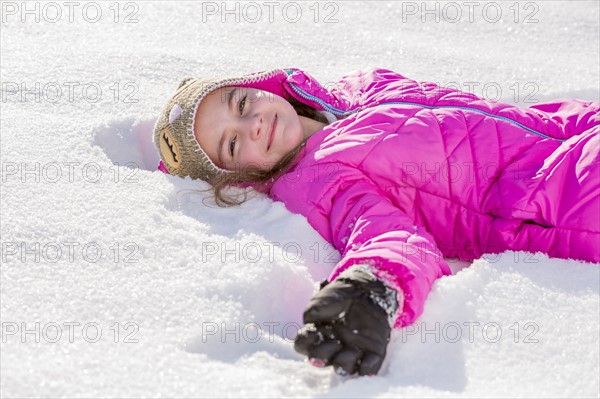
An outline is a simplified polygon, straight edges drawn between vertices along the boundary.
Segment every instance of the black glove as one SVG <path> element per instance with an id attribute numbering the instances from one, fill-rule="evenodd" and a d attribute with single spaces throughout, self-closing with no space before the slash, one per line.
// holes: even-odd
<path id="1" fill-rule="evenodd" d="M 375 375 L 379 370 L 385 357 L 391 329 L 391 318 L 398 306 L 395 291 L 387 287 L 362 265 L 357 265 L 346 270 L 335 281 L 328 283 L 325 279 L 321 284 L 321 289 L 311 300 L 303 315 L 304 326 L 296 335 L 294 347 L 297 352 L 308 356 L 312 364 L 321 367 L 332 365 L 339 375 L 353 374 L 357 372 L 361 375 Z"/>

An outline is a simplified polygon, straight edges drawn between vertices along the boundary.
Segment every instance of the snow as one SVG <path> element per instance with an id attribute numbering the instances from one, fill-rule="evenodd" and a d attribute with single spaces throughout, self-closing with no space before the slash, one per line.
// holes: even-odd
<path id="1" fill-rule="evenodd" d="M 478 2 L 470 23 L 467 2 L 456 2 L 463 16 L 456 24 L 449 3 L 395 2 L 341 2 L 297 3 L 303 13 L 296 23 L 294 8 L 283 19 L 283 3 L 274 7 L 271 23 L 267 4 L 259 2 L 261 18 L 245 3 L 238 3 L 246 18 L 223 14 L 217 2 L 138 2 L 82 2 L 69 13 L 68 2 L 1 2 L 0 43 L 1 220 L 0 317 L 2 324 L 0 387 L 2 397 L 441 397 L 599 397 L 599 265 L 549 258 L 542 254 L 506 252 L 467 263 L 450 260 L 455 275 L 437 281 L 422 316 L 412 328 L 394 331 L 382 372 L 372 378 L 338 377 L 330 368 L 318 369 L 294 352 L 291 339 L 301 321 L 302 311 L 322 279 L 328 276 L 340 256 L 303 219 L 260 193 L 239 208 L 219 209 L 201 183 L 156 172 L 157 157 L 149 135 L 168 96 L 184 76 L 226 76 L 281 67 L 300 67 L 327 85 L 352 70 L 379 67 L 395 70 L 415 79 L 449 85 L 522 106 L 563 96 L 599 100 L 599 3 L 595 1 Z M 421 7 L 435 11 L 422 23 Z M 496 8 L 501 10 L 502 18 L 494 23 Z M 98 8 L 102 18 L 93 23 Z"/>

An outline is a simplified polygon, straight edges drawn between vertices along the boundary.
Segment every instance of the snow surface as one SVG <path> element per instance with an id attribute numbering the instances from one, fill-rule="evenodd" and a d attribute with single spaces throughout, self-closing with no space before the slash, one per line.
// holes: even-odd
<path id="1" fill-rule="evenodd" d="M 39 4 L 40 22 L 32 15 L 21 21 L 21 2 L 3 2 L 0 28 L 1 116 L 1 231 L 2 237 L 0 395 L 4 397 L 559 397 L 599 397 L 599 265 L 548 258 L 544 255 L 507 252 L 468 263 L 451 261 L 455 274 L 437 281 L 422 316 L 410 329 L 395 331 L 384 367 L 378 377 L 340 378 L 327 368 L 315 369 L 293 350 L 291 338 L 300 322 L 302 311 L 321 279 L 327 277 L 340 256 L 299 216 L 261 194 L 236 209 L 217 209 L 209 195 L 197 192 L 207 185 L 156 172 L 156 155 L 149 136 L 154 121 L 181 77 L 230 75 L 282 67 L 300 67 L 327 84 L 356 69 L 384 67 L 416 79 L 467 88 L 477 81 L 475 93 L 494 98 L 499 87 L 501 100 L 528 106 L 526 95 L 534 92 L 533 102 L 562 97 L 599 100 L 599 2 L 593 1 L 494 2 L 483 19 L 484 3 L 478 3 L 471 23 L 465 2 L 457 2 L 463 14 L 461 22 L 451 24 L 452 10 L 438 2 L 440 21 L 407 12 L 424 7 L 421 2 L 318 2 L 319 18 L 315 24 L 313 2 L 301 3 L 303 15 L 295 24 L 283 18 L 283 3 L 276 7 L 272 24 L 265 4 L 258 22 L 209 15 L 196 2 L 98 2 L 103 18 L 93 24 L 94 9 L 75 8 L 71 23 L 65 5 L 60 1 L 61 19 L 47 3 L 28 2 L 30 10 Z M 45 92 L 40 99 L 13 91 L 22 84 L 35 91 L 36 81 Z M 491 7 L 500 7 L 503 20 L 491 23 L 495 16 Z M 133 11 L 138 22 L 122 22 Z M 331 12 L 336 23 L 322 23 Z M 103 93 L 94 101 L 97 86 Z M 114 9 L 121 11 L 115 24 Z"/>

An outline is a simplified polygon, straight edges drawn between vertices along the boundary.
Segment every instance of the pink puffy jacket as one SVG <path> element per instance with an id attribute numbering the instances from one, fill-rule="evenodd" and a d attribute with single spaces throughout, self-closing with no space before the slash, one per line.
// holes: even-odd
<path id="1" fill-rule="evenodd" d="M 498 253 L 506 250 L 542 252 L 554 257 L 600 262 L 600 128 L 599 103 L 576 100 L 562 100 L 523 108 L 484 100 L 474 95 L 428 83 L 419 83 L 390 70 L 378 69 L 353 72 L 326 88 L 303 70 L 293 68 L 253 74 L 250 82 L 244 85 L 266 90 L 284 97 L 291 96 L 315 108 L 333 113 L 340 119 L 312 135 L 289 171 L 277 180 L 257 187 L 275 200 L 282 201 L 290 211 L 304 215 L 312 226 L 341 253 L 342 257 L 330 277 L 330 281 L 354 263 L 371 263 L 390 286 L 403 290 L 404 302 L 395 327 L 410 325 L 422 312 L 424 303 L 434 281 L 451 272 L 443 257 L 471 260 L 488 253 Z"/>

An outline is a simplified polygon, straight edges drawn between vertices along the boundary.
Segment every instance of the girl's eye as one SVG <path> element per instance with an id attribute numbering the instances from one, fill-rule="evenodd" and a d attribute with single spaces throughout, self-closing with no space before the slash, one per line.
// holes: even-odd
<path id="1" fill-rule="evenodd" d="M 235 137 L 232 141 L 231 139 L 230 146 L 230 154 L 233 158 L 233 155 L 235 147 L 236 138 Z"/>
<path id="2" fill-rule="evenodd" d="M 239 104 L 239 109 L 241 115 L 243 112 L 244 107 L 247 97 L 247 95 L 245 95 L 242 99 Z"/>

